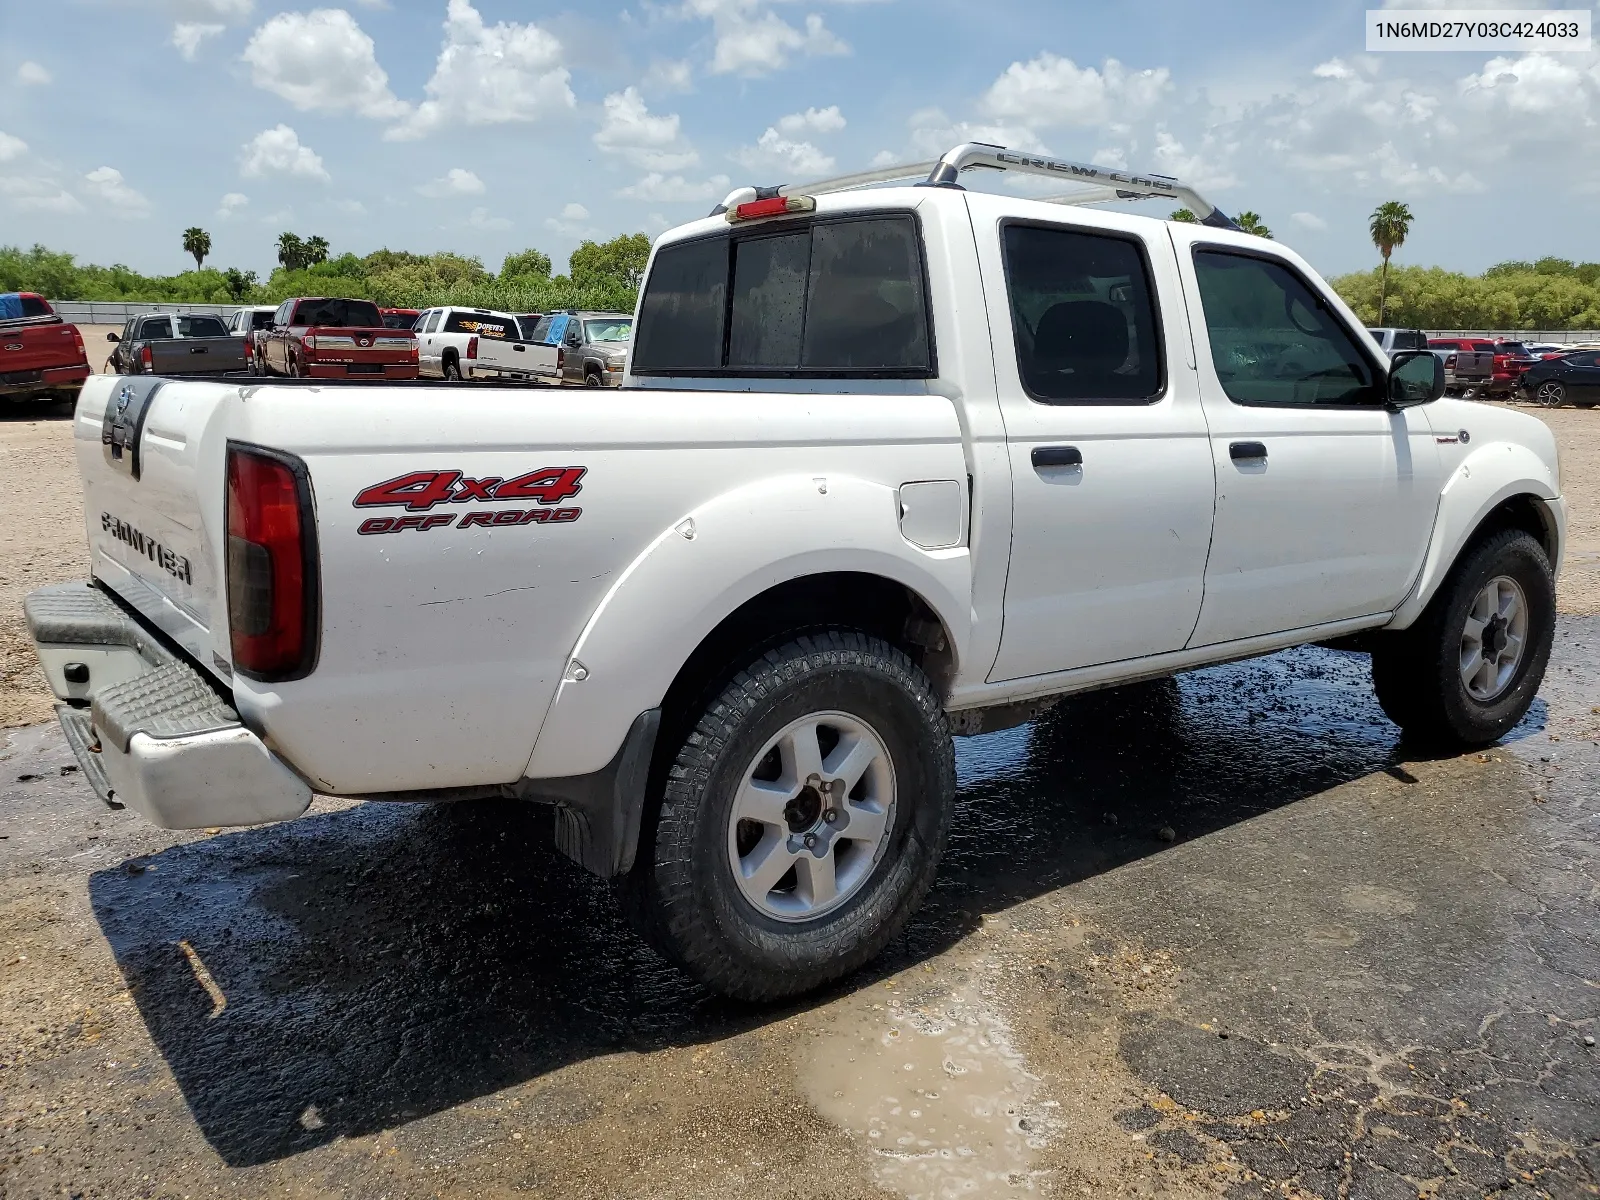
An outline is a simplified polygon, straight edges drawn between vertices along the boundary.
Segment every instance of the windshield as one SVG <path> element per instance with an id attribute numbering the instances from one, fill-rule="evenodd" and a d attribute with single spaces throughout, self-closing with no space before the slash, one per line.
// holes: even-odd
<path id="1" fill-rule="evenodd" d="M 363 300 L 330 298 L 302 301 L 298 306 L 291 324 L 303 326 L 347 328 L 372 328 L 383 327 L 383 322 L 376 306 L 372 302 Z"/>
<path id="2" fill-rule="evenodd" d="M 590 343 L 625 343 L 631 338 L 633 325 L 631 317 L 618 319 L 590 320 L 584 322 L 584 330 L 585 340 Z"/>

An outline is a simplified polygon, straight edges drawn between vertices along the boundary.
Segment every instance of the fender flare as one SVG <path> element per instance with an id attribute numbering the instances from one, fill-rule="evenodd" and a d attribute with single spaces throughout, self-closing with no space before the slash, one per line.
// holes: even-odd
<path id="1" fill-rule="evenodd" d="M 547 713 L 524 775 L 533 779 L 582 775 L 602 768 L 612 759 L 637 714 L 658 706 L 684 663 L 705 638 L 735 609 L 776 585 L 813 574 L 853 572 L 882 576 L 915 592 L 940 617 L 953 655 L 966 648 L 971 624 L 971 559 L 966 545 L 942 551 L 921 551 L 901 537 L 895 488 L 851 477 L 792 475 L 765 478 L 716 497 L 668 524 L 621 574 L 594 611 L 574 646 L 569 660 L 582 664 L 584 678 L 577 681 L 571 661 Z"/>
<path id="2" fill-rule="evenodd" d="M 1528 448 L 1511 442 L 1497 441 L 1484 444 L 1463 459 L 1441 489 L 1434 527 L 1421 569 L 1409 595 L 1400 603 L 1386 629 L 1406 629 L 1419 617 L 1438 590 L 1470 538 L 1497 507 L 1513 497 L 1527 494 L 1545 503 L 1556 532 L 1557 555 L 1551 566 L 1559 571 L 1564 534 L 1562 515 L 1550 504 L 1561 496 L 1557 482 L 1545 461 Z"/>

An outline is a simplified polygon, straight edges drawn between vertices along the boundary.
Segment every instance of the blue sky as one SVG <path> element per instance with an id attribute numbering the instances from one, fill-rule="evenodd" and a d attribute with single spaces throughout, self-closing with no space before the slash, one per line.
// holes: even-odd
<path id="1" fill-rule="evenodd" d="M 1600 53 L 1365 54 L 1360 0 L 1307 5 L 1242 1 L 1224 7 L 1167 0 L 1090 4 L 1038 0 L 589 0 L 577 5 L 511 0 L 347 0 L 343 7 L 289 6 L 266 0 L 0 0 L 0 243 L 45 244 L 99 263 L 121 261 L 147 273 L 182 270 L 181 229 L 197 223 L 213 234 L 213 265 L 269 271 L 279 231 L 327 237 L 336 252 L 386 247 L 475 253 L 493 270 L 507 252 L 537 245 L 561 263 L 579 240 L 639 229 L 652 233 L 704 213 L 731 185 L 802 179 L 935 155 L 966 137 L 1183 177 L 1229 213 L 1248 207 L 1329 275 L 1373 263 L 1365 216 L 1383 199 L 1406 200 L 1418 219 L 1399 260 L 1475 271 L 1507 257 L 1600 257 Z"/>

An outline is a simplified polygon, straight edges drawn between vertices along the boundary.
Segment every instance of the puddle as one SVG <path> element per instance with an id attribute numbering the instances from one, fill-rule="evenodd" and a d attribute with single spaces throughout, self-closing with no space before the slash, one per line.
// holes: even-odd
<path id="1" fill-rule="evenodd" d="M 1057 1126 L 1056 1105 L 1042 1098 L 1040 1084 L 1013 1047 L 1007 1022 L 970 991 L 956 991 L 915 1004 L 873 989 L 874 1004 L 842 1012 L 832 1027 L 815 1040 L 800 1073 L 801 1086 L 814 1108 L 853 1137 L 870 1155 L 878 1183 L 913 1200 L 1033 1192 L 1036 1180 L 1032 1161 Z"/>

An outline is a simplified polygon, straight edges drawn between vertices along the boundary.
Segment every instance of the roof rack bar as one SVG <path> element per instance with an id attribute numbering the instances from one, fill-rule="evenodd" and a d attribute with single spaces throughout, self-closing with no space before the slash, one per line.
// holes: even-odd
<path id="1" fill-rule="evenodd" d="M 1055 159 L 985 143 L 967 142 L 954 147 L 937 161 L 899 164 L 807 183 L 735 188 L 709 215 L 721 215 L 741 203 L 780 196 L 825 194 L 926 175 L 922 182 L 926 186 L 957 186 L 960 173 L 975 169 L 1011 170 L 1086 184 L 1084 191 L 1047 198 L 1049 203 L 1095 203 L 1155 197 L 1174 200 L 1189 208 L 1202 225 L 1237 230 L 1237 224 L 1185 183 L 1170 177 L 1152 174 L 1141 175 L 1111 167 Z"/>

